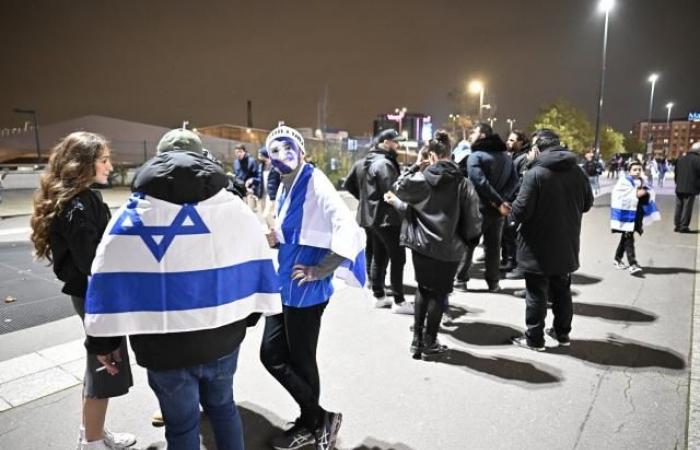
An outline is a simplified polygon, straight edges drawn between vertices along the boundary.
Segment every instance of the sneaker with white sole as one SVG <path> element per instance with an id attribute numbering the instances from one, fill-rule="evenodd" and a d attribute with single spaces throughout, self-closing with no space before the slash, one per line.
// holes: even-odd
<path id="1" fill-rule="evenodd" d="M 295 450 L 306 446 L 315 442 L 314 436 L 301 422 L 300 417 L 294 422 L 292 427 L 284 432 L 279 436 L 273 438 L 270 444 L 275 450 Z"/>
<path id="2" fill-rule="evenodd" d="M 549 328 L 545 330 L 546 334 L 557 341 L 559 346 L 562 347 L 566 347 L 571 345 L 571 341 L 568 335 L 558 335 L 554 329 L 555 328 Z"/>
<path id="3" fill-rule="evenodd" d="M 381 296 L 383 297 L 373 297 L 374 301 L 374 308 L 378 308 L 377 309 L 389 307 L 393 304 L 393 301 L 385 296 Z"/>
<path id="4" fill-rule="evenodd" d="M 342 414 L 338 413 L 326 412 L 320 426 L 314 431 L 315 445 L 315 450 L 333 450 L 337 439 L 339 430 L 342 422 Z"/>
<path id="5" fill-rule="evenodd" d="M 613 263 L 613 266 L 618 269 L 626 269 L 629 267 L 621 260 L 615 259 Z"/>
<path id="6" fill-rule="evenodd" d="M 636 274 L 642 272 L 642 268 L 638 265 L 636 264 L 634 264 L 630 266 L 628 270 L 629 270 L 630 274 Z"/>
<path id="7" fill-rule="evenodd" d="M 544 352 L 545 348 L 544 342 L 540 345 L 536 345 L 530 342 L 529 341 L 526 336 L 522 335 L 524 336 L 515 337 L 510 340 L 514 345 L 525 348 L 535 351 L 540 352 Z"/>
<path id="8" fill-rule="evenodd" d="M 110 450 L 110 447 L 108 447 L 103 439 L 101 440 L 93 441 L 89 442 L 82 440 L 79 443 L 77 449 L 80 450 Z"/>
<path id="9" fill-rule="evenodd" d="M 79 434 L 78 445 L 78 449 L 87 448 L 94 448 L 92 447 L 81 447 L 81 445 L 93 444 L 93 442 L 103 442 L 105 448 L 116 450 L 125 449 L 134 445 L 137 440 L 133 434 L 127 433 L 114 433 L 105 429 L 103 440 L 89 442 L 85 441 L 85 431 L 83 426 L 81 425 Z M 98 446 L 101 444 L 95 444 L 98 449 L 103 447 Z"/>
<path id="10" fill-rule="evenodd" d="M 406 301 L 399 303 L 393 303 L 391 306 L 391 312 L 395 314 L 399 314 L 414 315 L 414 304 Z"/>

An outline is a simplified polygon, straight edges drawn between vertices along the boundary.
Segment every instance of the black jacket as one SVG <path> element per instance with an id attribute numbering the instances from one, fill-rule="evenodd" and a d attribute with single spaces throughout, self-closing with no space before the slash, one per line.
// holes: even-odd
<path id="1" fill-rule="evenodd" d="M 398 212 L 383 200 L 384 194 L 391 190 L 399 175 L 400 169 L 395 156 L 389 152 L 378 148 L 373 148 L 367 156 L 354 164 L 344 183 L 344 188 L 359 201 L 357 212 L 357 223 L 363 227 L 374 227 L 401 226 L 401 218 Z"/>
<path id="2" fill-rule="evenodd" d="M 174 151 L 159 154 L 143 165 L 136 175 L 132 185 L 132 191 L 138 192 L 176 204 L 200 202 L 207 199 L 229 185 L 229 181 L 220 166 L 203 156 L 195 153 Z M 189 367 L 213 361 L 231 353 L 238 348 L 245 335 L 247 322 L 243 320 L 214 329 L 164 334 L 130 335 L 130 342 L 139 365 L 152 370 L 165 370 Z M 105 354 L 117 348 L 121 338 L 103 338 L 89 337 L 85 345 L 90 353 Z"/>
<path id="3" fill-rule="evenodd" d="M 512 157 L 508 154 L 505 144 L 498 135 L 494 134 L 474 142 L 471 147 L 472 152 L 468 159 L 467 164 L 469 179 L 473 184 L 479 196 L 481 203 L 480 211 L 484 214 L 499 215 L 497 207 L 505 201 L 510 201 L 517 187 L 518 177 L 513 165 Z"/>
<path id="4" fill-rule="evenodd" d="M 518 230 L 517 242 L 518 246 L 517 255 L 518 267 L 524 271 L 546 275 L 560 275 L 573 272 L 579 268 L 580 235 L 582 214 L 590 209 L 593 203 L 593 196 L 588 178 L 578 165 L 574 154 L 560 147 L 556 147 L 542 152 L 531 164 L 525 175 L 518 195 L 512 206 L 512 218 L 521 224 Z"/>
<path id="5" fill-rule="evenodd" d="M 688 194 L 695 195 L 700 194 L 700 150 L 691 150 L 677 161 L 675 168 L 675 176 L 676 188 L 675 192 L 679 194 Z"/>
<path id="6" fill-rule="evenodd" d="M 479 200 L 472 184 L 465 178 L 456 164 L 451 161 L 439 161 L 421 172 L 414 169 L 402 175 L 394 186 L 395 193 L 407 206 L 404 223 L 402 227 L 400 239 L 402 245 L 422 254 L 441 261 L 459 261 L 464 253 L 466 243 L 478 238 L 481 232 L 481 217 L 479 211 Z"/>
<path id="7" fill-rule="evenodd" d="M 85 297 L 87 289 L 87 278 L 91 272 L 91 266 L 98 245 L 111 216 L 108 206 L 104 203 L 100 192 L 92 189 L 86 189 L 68 201 L 59 214 L 52 222 L 49 235 L 49 241 L 53 262 L 53 270 L 59 280 L 65 282 L 61 292 L 71 296 Z"/>

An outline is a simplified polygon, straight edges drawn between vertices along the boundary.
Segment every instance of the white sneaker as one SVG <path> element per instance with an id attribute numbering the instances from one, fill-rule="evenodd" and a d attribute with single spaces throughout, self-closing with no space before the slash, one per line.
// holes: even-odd
<path id="1" fill-rule="evenodd" d="M 106 429 L 104 431 L 104 436 L 103 440 L 90 442 L 84 441 L 85 432 L 84 428 L 81 424 L 78 443 L 78 450 L 85 448 L 80 445 L 86 445 L 93 444 L 93 442 L 102 442 L 106 449 L 118 450 L 125 449 L 135 444 L 137 440 L 134 434 L 126 433 L 113 433 Z M 94 447 L 95 448 L 100 449 L 103 447 Z M 87 448 L 94 448 L 92 447 L 84 447 Z"/>
<path id="2" fill-rule="evenodd" d="M 642 272 L 642 268 L 639 266 L 635 264 L 631 266 L 630 266 L 628 270 L 629 270 L 630 274 L 635 274 L 641 272 Z"/>
<path id="3" fill-rule="evenodd" d="M 391 305 L 391 309 L 392 313 L 399 314 L 414 315 L 414 304 L 407 301 L 405 301 L 399 304 L 394 303 Z"/>
<path id="4" fill-rule="evenodd" d="M 374 300 L 374 308 L 383 308 L 391 306 L 393 303 L 393 301 L 385 296 L 377 298 L 373 296 Z"/>
<path id="5" fill-rule="evenodd" d="M 620 260 L 615 259 L 613 262 L 614 267 L 618 269 L 627 269 L 628 267 L 625 263 Z"/>
<path id="6" fill-rule="evenodd" d="M 104 440 L 100 440 L 88 442 L 83 440 L 81 440 L 78 445 L 78 450 L 110 450 L 110 447 L 107 446 Z"/>

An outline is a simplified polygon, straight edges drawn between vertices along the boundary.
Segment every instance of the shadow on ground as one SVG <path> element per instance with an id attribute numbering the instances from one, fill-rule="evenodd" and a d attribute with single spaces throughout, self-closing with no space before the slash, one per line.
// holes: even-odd
<path id="1" fill-rule="evenodd" d="M 607 340 L 573 340 L 570 347 L 559 347 L 551 349 L 551 353 L 566 355 L 591 363 L 604 366 L 621 367 L 636 369 L 649 368 L 663 368 L 675 370 L 683 370 L 686 366 L 685 361 L 681 355 L 667 348 L 653 346 L 614 335 L 609 335 Z"/>
<path id="2" fill-rule="evenodd" d="M 603 279 L 599 277 L 588 275 L 581 273 L 573 273 L 571 276 L 571 280 L 572 284 L 586 285 L 595 284 L 601 282 Z"/>
<path id="3" fill-rule="evenodd" d="M 699 271 L 687 268 L 671 267 L 644 267 L 642 273 L 646 274 L 659 275 L 687 274 L 695 274 Z"/>
<path id="4" fill-rule="evenodd" d="M 545 370 L 538 367 L 531 362 L 523 361 L 501 357 L 482 357 L 457 349 L 451 349 L 442 355 L 431 360 L 431 362 L 448 364 L 461 367 L 495 377 L 497 379 L 516 382 L 522 382 L 530 384 L 540 384 L 557 383 L 563 380 L 556 369 L 552 368 Z"/>
<path id="5" fill-rule="evenodd" d="M 573 304 L 574 314 L 581 316 L 594 317 L 613 321 L 632 322 L 653 322 L 659 317 L 656 315 L 638 308 L 628 307 L 624 307 L 616 305 L 584 303 L 577 302 Z"/>
<path id="6" fill-rule="evenodd" d="M 400 443 L 392 444 L 385 443 L 373 438 L 368 437 L 358 446 L 352 448 L 352 450 L 413 450 L 408 446 Z"/>
<path id="7" fill-rule="evenodd" d="M 460 322 L 452 322 L 450 328 L 442 328 L 441 332 L 467 344 L 483 346 L 488 346 L 511 345 L 510 340 L 513 337 L 522 335 L 522 330 L 503 324 L 487 322 L 472 322 L 468 323 Z"/>

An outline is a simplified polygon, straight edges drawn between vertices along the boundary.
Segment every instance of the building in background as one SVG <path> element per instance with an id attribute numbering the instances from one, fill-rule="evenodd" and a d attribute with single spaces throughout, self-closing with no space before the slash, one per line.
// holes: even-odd
<path id="1" fill-rule="evenodd" d="M 690 113 L 687 118 L 679 118 L 671 119 L 667 125 L 667 121 L 653 121 L 650 123 L 646 121 L 638 122 L 635 126 L 633 132 L 634 136 L 642 142 L 646 142 L 650 132 L 651 133 L 652 149 L 653 154 L 659 156 L 664 155 L 670 159 L 675 159 L 687 152 L 693 143 L 700 141 L 700 113 Z"/>

